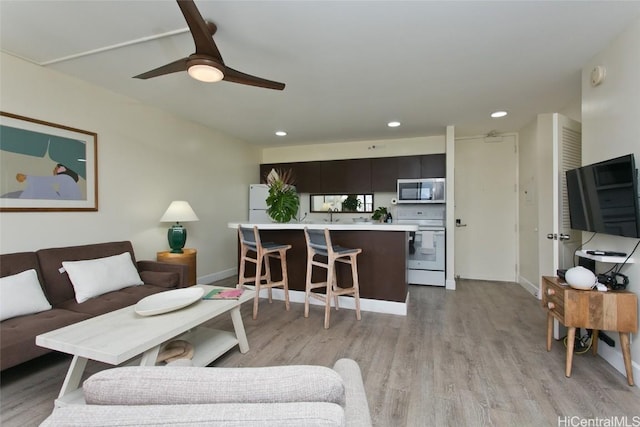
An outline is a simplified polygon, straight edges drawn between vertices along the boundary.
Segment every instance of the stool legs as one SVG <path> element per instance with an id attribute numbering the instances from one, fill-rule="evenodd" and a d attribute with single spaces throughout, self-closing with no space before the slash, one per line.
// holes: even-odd
<path id="1" fill-rule="evenodd" d="M 266 287 L 268 290 L 268 297 L 269 303 L 272 303 L 272 288 L 275 287 L 282 286 L 284 291 L 285 305 L 287 311 L 290 311 L 290 306 L 288 280 L 288 275 L 286 261 L 286 249 L 278 249 L 277 253 L 262 253 L 258 257 L 255 285 L 256 294 L 254 298 L 253 317 L 254 321 L 257 317 L 259 300 L 259 295 L 261 287 Z M 278 282 L 273 282 L 271 274 L 270 262 L 270 258 L 279 258 L 282 272 L 282 280 Z M 264 266 L 264 274 L 262 274 L 263 264 Z M 263 279 L 266 283 L 261 283 Z"/>
<path id="2" fill-rule="evenodd" d="M 337 302 L 338 296 L 333 294 L 333 290 L 337 285 L 335 278 L 335 263 L 330 262 L 328 266 L 327 273 L 327 281 L 325 303 L 325 309 L 324 328 L 327 329 L 329 328 L 330 318 L 330 314 L 331 302 L 332 298 L 335 298 L 336 307 L 337 309 Z"/>
<path id="3" fill-rule="evenodd" d="M 253 314 L 252 316 L 254 320 L 257 318 L 258 308 L 259 301 L 260 287 L 262 280 L 262 274 L 263 256 L 259 253 L 256 258 L 257 258 L 256 268 L 255 283 L 254 281 L 255 287 L 255 293 L 253 305 Z M 266 269 L 268 269 L 268 258 L 267 261 L 267 265 Z"/>
<path id="4" fill-rule="evenodd" d="M 324 328 L 328 329 L 330 324 L 331 302 L 333 301 L 337 311 L 339 308 L 339 295 L 353 295 L 355 302 L 357 320 L 361 320 L 359 293 L 359 282 L 356 258 L 357 254 L 349 255 L 349 261 L 337 259 L 325 264 L 314 262 L 311 257 L 308 261 L 306 276 L 305 299 L 305 305 L 304 316 L 306 319 L 309 315 L 310 296 L 323 300 L 324 304 L 325 317 L 324 322 Z M 336 271 L 335 262 L 342 262 L 350 265 L 352 273 L 352 288 L 342 288 L 338 286 Z M 312 283 L 311 279 L 313 264 L 327 269 L 327 281 Z M 313 294 L 312 289 L 326 287 L 326 293 L 324 296 Z"/>
<path id="5" fill-rule="evenodd" d="M 355 291 L 354 295 L 356 310 L 356 316 L 357 320 L 361 320 L 360 306 L 359 291 L 359 282 L 357 264 L 356 255 L 351 255 L 352 275 L 353 287 Z"/>
<path id="6" fill-rule="evenodd" d="M 308 255 L 307 269 L 306 273 L 305 288 L 305 296 L 304 317 L 308 319 L 309 313 L 309 301 L 310 295 L 312 288 L 311 275 L 312 277 L 313 255 Z"/>
<path id="7" fill-rule="evenodd" d="M 284 293 L 286 310 L 289 311 L 290 309 L 289 293 L 288 280 L 288 275 L 286 261 L 286 250 L 280 250 L 280 256 L 282 276 Z"/>
<path id="8" fill-rule="evenodd" d="M 261 258 L 263 259 L 261 260 L 264 264 L 264 269 L 265 273 L 264 276 L 265 284 L 269 284 L 273 281 L 271 279 L 270 258 L 270 254 L 263 254 Z M 269 303 L 272 303 L 272 291 L 271 287 L 268 287 L 268 299 Z"/>

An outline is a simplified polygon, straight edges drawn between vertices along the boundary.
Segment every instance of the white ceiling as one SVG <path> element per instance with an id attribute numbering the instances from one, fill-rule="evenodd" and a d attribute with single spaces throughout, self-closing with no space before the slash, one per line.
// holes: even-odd
<path id="1" fill-rule="evenodd" d="M 517 131 L 538 113 L 558 111 L 580 98 L 580 68 L 640 16 L 640 1 L 301 1 L 195 1 L 203 17 L 219 26 L 214 38 L 226 64 L 242 72 L 286 83 L 284 92 L 224 82 L 210 84 L 198 82 L 181 72 L 144 81 L 131 77 L 191 54 L 195 48 L 188 32 L 44 65 L 62 58 L 186 28 L 186 23 L 175 1 L 50 1 L 0 0 L 0 48 L 5 52 L 142 101 L 249 142 L 262 146 L 443 135 L 445 126 L 456 125 L 456 136 L 482 135 L 494 130 L 501 132 Z M 488 114 L 498 108 L 510 111 L 505 119 L 490 119 Z M 386 128 L 388 120 L 402 121 L 401 128 Z M 273 134 L 281 128 L 290 134 L 283 138 Z"/>

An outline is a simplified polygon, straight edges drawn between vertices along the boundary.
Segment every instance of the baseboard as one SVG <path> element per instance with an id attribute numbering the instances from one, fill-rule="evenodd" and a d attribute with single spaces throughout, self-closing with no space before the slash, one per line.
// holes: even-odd
<path id="1" fill-rule="evenodd" d="M 408 293 L 405 302 L 399 302 L 360 298 L 360 305 L 361 311 L 373 312 L 406 316 L 409 295 Z M 199 277 L 198 276 L 197 283 L 210 283 L 230 277 L 237 276 L 237 268 L 233 268 Z M 351 309 L 355 310 L 355 300 L 351 297 L 340 296 L 339 299 L 340 308 Z M 304 303 L 304 291 L 289 290 L 289 298 L 291 302 Z M 284 301 L 284 290 L 275 287 L 272 291 L 272 298 L 278 300 Z M 268 289 L 262 289 L 260 293 L 260 298 L 268 298 Z M 311 298 L 310 303 L 314 305 L 323 305 L 320 301 Z"/>
<path id="2" fill-rule="evenodd" d="M 539 290 L 539 285 L 531 283 L 530 281 L 525 278 L 521 276 L 519 276 L 519 278 L 518 283 L 528 292 L 538 299 L 540 299 L 541 298 Z"/>
<path id="3" fill-rule="evenodd" d="M 615 348 L 611 347 L 606 344 L 602 342 L 598 344 L 598 355 L 604 359 L 626 378 L 626 370 L 624 364 L 624 360 L 621 352 L 620 352 Z M 640 365 L 632 360 L 632 369 L 634 378 L 640 378 Z M 619 344 L 619 338 L 615 341 Z"/>
<path id="4" fill-rule="evenodd" d="M 233 268 L 225 270 L 219 272 L 213 273 L 203 276 L 197 277 L 197 283 L 212 283 L 216 281 L 225 279 L 233 276 L 237 276 L 237 268 Z"/>
<path id="5" fill-rule="evenodd" d="M 446 279 L 445 282 L 445 288 L 448 290 L 456 290 L 456 283 L 455 279 Z"/>
<path id="6" fill-rule="evenodd" d="M 408 294 L 405 302 L 399 302 L 387 301 L 363 298 L 360 298 L 360 307 L 361 311 L 373 312 L 406 316 L 409 295 Z M 352 297 L 340 296 L 339 301 L 340 308 L 350 309 L 355 310 L 355 301 Z M 289 296 L 290 302 L 303 303 L 305 294 L 303 291 L 289 290 Z M 272 291 L 272 299 L 284 301 L 284 291 L 275 287 Z M 261 289 L 260 298 L 268 298 L 268 289 Z M 309 304 L 316 305 L 324 305 L 321 301 L 311 298 Z"/>

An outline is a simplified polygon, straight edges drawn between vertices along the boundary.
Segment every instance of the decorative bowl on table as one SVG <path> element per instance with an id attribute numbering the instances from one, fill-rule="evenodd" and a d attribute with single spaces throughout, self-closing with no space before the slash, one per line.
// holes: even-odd
<path id="1" fill-rule="evenodd" d="M 204 295 L 204 289 L 200 287 L 185 288 L 167 291 L 154 294 L 146 297 L 141 300 L 135 305 L 134 310 L 138 315 L 145 316 L 151 316 L 166 313 L 180 309 L 192 304 L 199 300 Z"/>

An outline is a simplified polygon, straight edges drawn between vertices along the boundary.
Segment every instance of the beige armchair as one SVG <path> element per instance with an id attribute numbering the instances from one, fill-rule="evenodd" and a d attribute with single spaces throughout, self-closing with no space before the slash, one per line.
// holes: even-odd
<path id="1" fill-rule="evenodd" d="M 339 359 L 332 368 L 306 365 L 248 368 L 150 367 L 126 367 L 110 369 L 97 373 L 83 383 L 86 405 L 72 405 L 58 408 L 43 422 L 42 426 L 114 426 L 135 425 L 154 426 L 158 425 L 247 426 L 299 427 L 304 426 L 341 426 L 362 427 L 371 426 L 370 414 L 359 367 L 355 361 L 348 359 Z"/>

